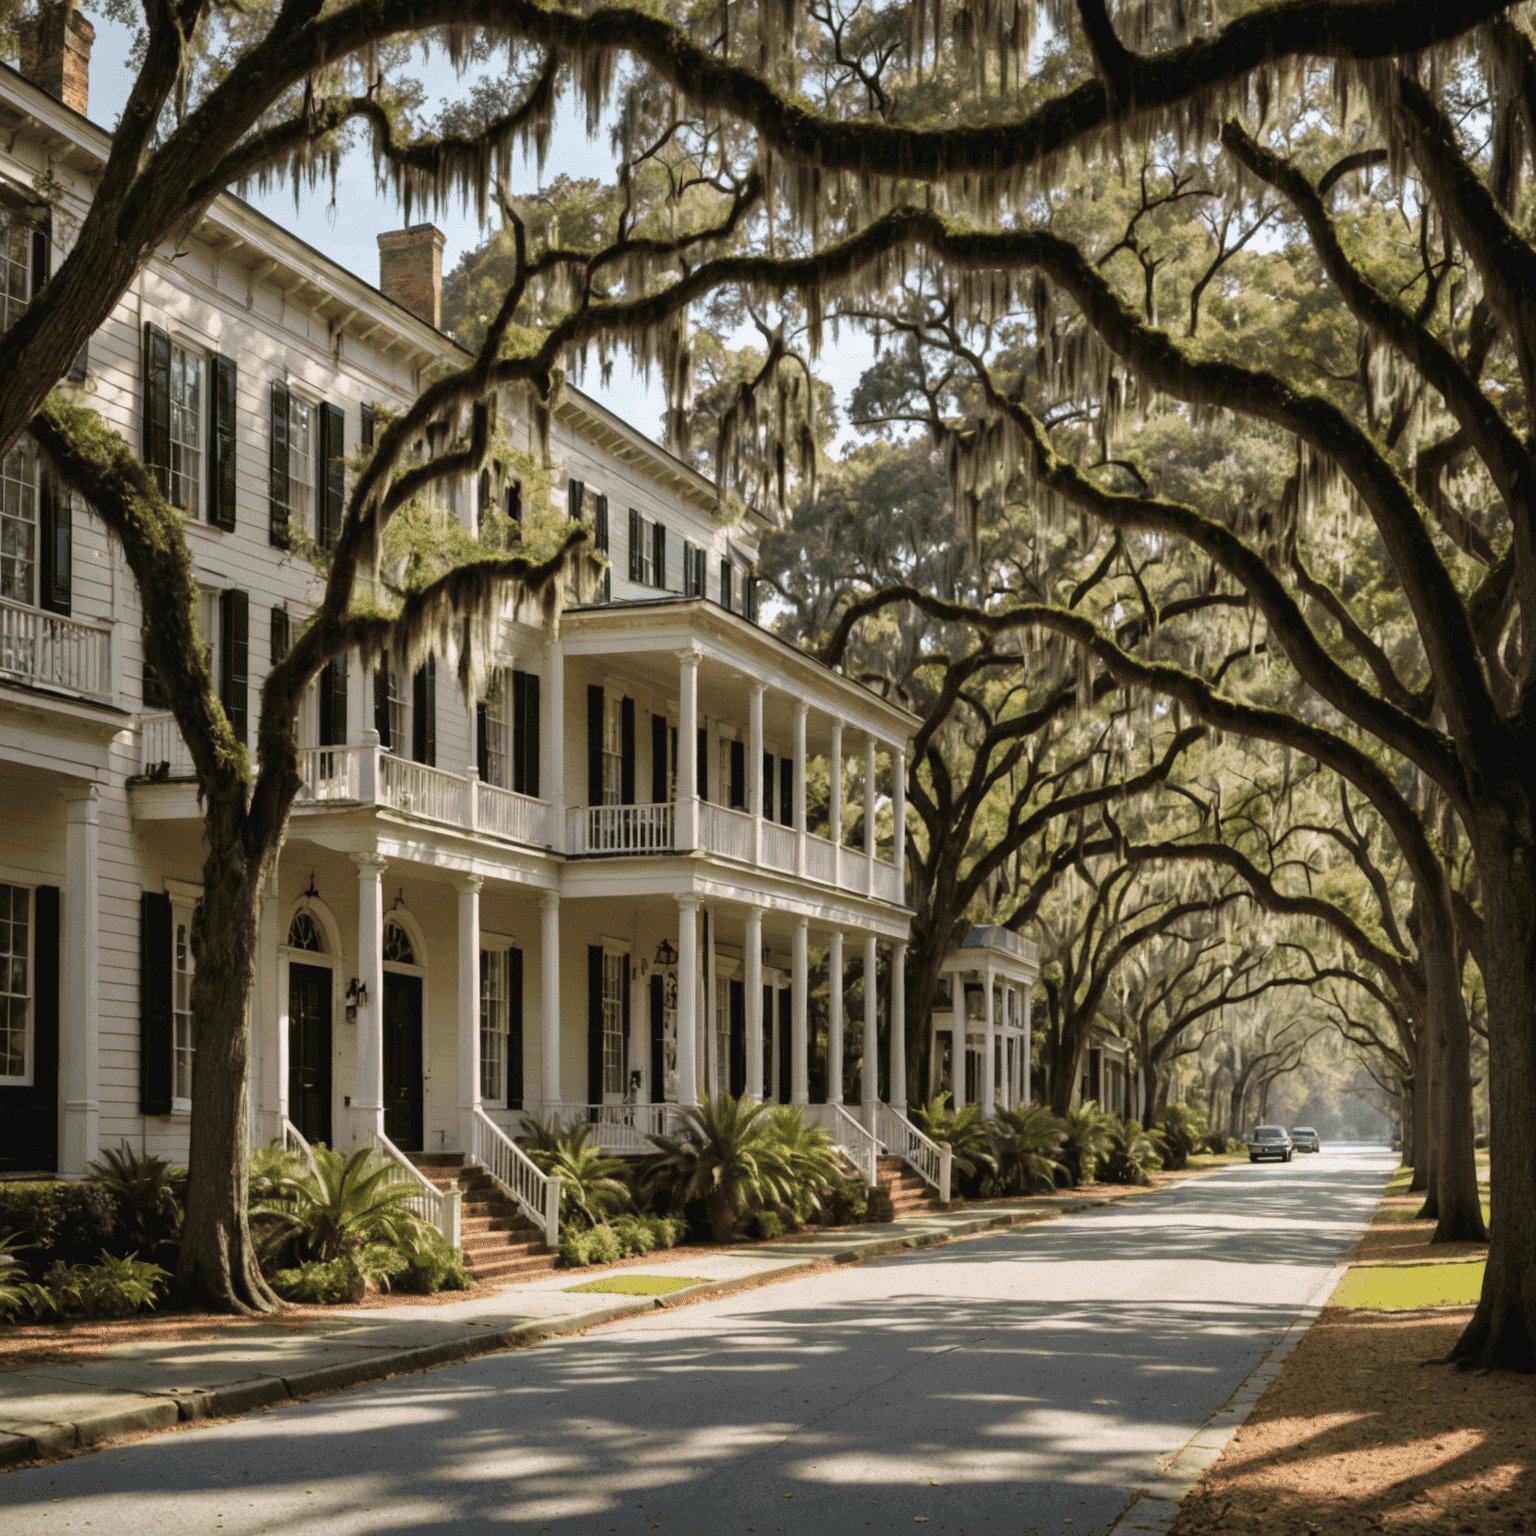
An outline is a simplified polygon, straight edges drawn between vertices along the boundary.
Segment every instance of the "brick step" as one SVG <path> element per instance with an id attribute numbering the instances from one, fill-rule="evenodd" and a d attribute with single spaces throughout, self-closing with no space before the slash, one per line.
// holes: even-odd
<path id="1" fill-rule="evenodd" d="M 535 1238 L 512 1242 L 500 1240 L 505 1235 L 497 1234 L 487 1234 L 482 1236 L 472 1236 L 462 1239 L 461 1246 L 466 1257 L 478 1272 L 480 1260 L 493 1261 L 506 1257 L 528 1257 L 546 1251 L 542 1240 Z"/>
<path id="2" fill-rule="evenodd" d="M 496 1258 L 483 1257 L 475 1259 L 471 1264 L 471 1270 L 477 1280 L 508 1282 L 515 1279 L 525 1279 L 544 1273 L 552 1272 L 556 1266 L 557 1255 L 551 1251 L 526 1257 Z"/>
<path id="3" fill-rule="evenodd" d="M 460 1229 L 464 1235 L 536 1230 L 531 1223 L 519 1214 L 514 1212 L 492 1215 L 473 1215 L 461 1210 Z"/>
<path id="4" fill-rule="evenodd" d="M 461 1153 L 420 1154 L 413 1160 L 429 1181 L 441 1191 L 455 1184 L 461 1193 L 460 1214 L 461 1247 L 471 1271 L 477 1280 L 507 1281 L 553 1270 L 557 1256 L 546 1247 L 541 1235 L 482 1167 L 466 1163 Z"/>

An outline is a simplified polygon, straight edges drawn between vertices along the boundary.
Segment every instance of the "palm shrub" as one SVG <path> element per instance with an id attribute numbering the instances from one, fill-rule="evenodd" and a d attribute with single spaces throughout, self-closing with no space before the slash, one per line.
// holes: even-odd
<path id="1" fill-rule="evenodd" d="M 1149 1169 L 1162 1166 L 1162 1136 L 1156 1131 L 1146 1132 L 1138 1121 L 1133 1119 L 1114 1126 L 1110 1134 L 1108 1148 L 1099 1160 L 1098 1175 L 1106 1183 L 1147 1185 L 1151 1182 Z"/>
<path id="2" fill-rule="evenodd" d="M 1065 1133 L 1064 1123 L 1043 1104 L 998 1110 L 992 1128 L 998 1187 L 1004 1193 L 1032 1193 L 1053 1190 L 1056 1185 L 1056 1174 L 1062 1165 L 1056 1158 Z"/>
<path id="3" fill-rule="evenodd" d="M 978 1103 L 968 1103 L 956 1111 L 949 1107 L 949 1093 L 942 1092 L 915 1110 L 915 1123 L 933 1142 L 951 1149 L 953 1172 L 965 1191 L 972 1195 L 978 1193 L 983 1182 L 996 1175 L 998 1168 L 991 1135 Z"/>
<path id="4" fill-rule="evenodd" d="M 11 1320 L 23 1312 L 41 1312 L 49 1303 L 49 1294 L 45 1289 L 29 1279 L 26 1268 L 18 1256 L 18 1250 L 29 1247 L 20 1233 L 6 1233 L 0 1236 L 0 1319 Z"/>
<path id="5" fill-rule="evenodd" d="M 834 1143 L 829 1132 L 821 1127 L 808 1124 L 799 1105 L 786 1105 L 773 1108 L 769 1116 L 772 1134 L 777 1138 L 790 1185 L 789 1207 L 797 1224 L 804 1224 L 820 1211 L 840 1180 Z"/>
<path id="6" fill-rule="evenodd" d="M 1112 1138 L 1118 1126 L 1117 1118 L 1098 1107 L 1097 1102 L 1090 1100 L 1069 1111 L 1065 1117 L 1059 1160 L 1067 1172 L 1069 1183 L 1074 1186 L 1094 1179 L 1099 1161 L 1109 1152 Z"/>
<path id="7" fill-rule="evenodd" d="M 561 1225 L 579 1216 L 589 1229 L 603 1224 L 609 1216 L 628 1209 L 632 1203 L 631 1191 L 621 1177 L 627 1169 L 623 1159 L 603 1155 L 597 1148 L 586 1145 L 592 1126 L 580 1120 L 563 1129 L 556 1118 L 547 1128 L 534 1121 L 524 1139 L 525 1152 L 544 1174 L 561 1178 Z"/>
<path id="8" fill-rule="evenodd" d="M 86 1180 L 104 1190 L 113 1202 L 115 1222 L 111 1246 L 120 1253 L 142 1255 L 145 1262 L 162 1264 L 173 1271 L 176 1265 L 187 1189 L 187 1170 L 156 1154 L 136 1152 L 125 1140 L 119 1149 L 103 1151 L 101 1160 L 87 1164 Z"/>
<path id="9" fill-rule="evenodd" d="M 769 1112 L 771 1106 L 723 1094 L 680 1110 L 681 1129 L 675 1134 L 649 1136 L 657 1151 L 647 1161 L 642 1174 L 644 1189 L 651 1195 L 667 1194 L 672 1210 L 680 1213 L 690 1201 L 702 1200 L 715 1242 L 728 1242 L 738 1222 L 749 1210 L 790 1205 L 793 1182 L 782 1143 Z"/>
<path id="10" fill-rule="evenodd" d="M 1163 1166 L 1170 1170 L 1181 1170 L 1187 1168 L 1189 1156 L 1198 1150 L 1206 1133 L 1205 1120 L 1198 1110 L 1191 1106 L 1176 1103 L 1165 1106 L 1160 1127 L 1164 1149 Z"/>

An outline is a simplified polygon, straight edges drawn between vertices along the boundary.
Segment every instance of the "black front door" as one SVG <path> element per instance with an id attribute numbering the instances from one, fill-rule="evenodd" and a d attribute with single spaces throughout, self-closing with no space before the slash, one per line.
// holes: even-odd
<path id="1" fill-rule="evenodd" d="M 402 1151 L 423 1151 L 423 1095 L 422 978 L 386 972 L 384 981 L 383 1046 L 384 1133 Z"/>
<path id="2" fill-rule="evenodd" d="M 291 962 L 289 969 L 289 1117 L 309 1143 L 332 1143 L 332 976 L 329 969 Z"/>

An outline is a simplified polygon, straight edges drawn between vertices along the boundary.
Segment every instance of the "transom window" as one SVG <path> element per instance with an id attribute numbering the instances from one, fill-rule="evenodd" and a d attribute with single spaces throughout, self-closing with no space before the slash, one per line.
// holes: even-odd
<path id="1" fill-rule="evenodd" d="M 314 488 L 316 451 L 314 432 L 315 407 L 308 401 L 289 393 L 289 503 L 291 515 L 299 528 L 314 532 Z"/>
<path id="2" fill-rule="evenodd" d="M 287 941 L 290 948 L 316 953 L 325 953 L 325 948 L 322 930 L 313 913 L 305 909 L 295 913 L 291 922 Z"/>
<path id="3" fill-rule="evenodd" d="M 194 1052 L 191 992 L 196 965 L 191 939 L 194 912 L 184 908 L 174 908 L 173 913 L 173 1027 L 172 1031 L 173 1073 L 173 1110 L 189 1111 L 192 1098 Z"/>
<path id="4" fill-rule="evenodd" d="M 603 1064 L 603 1090 L 605 1095 L 622 1095 L 626 1092 L 627 1074 L 627 1042 L 623 1021 L 623 1005 L 627 968 L 627 955 L 605 953 L 603 957 L 602 986 Z"/>
<path id="5" fill-rule="evenodd" d="M 0 1081 L 23 1082 L 30 1077 L 32 949 L 31 891 L 25 887 L 0 883 Z"/>
<path id="6" fill-rule="evenodd" d="M 394 919 L 386 922 L 383 938 L 382 956 L 385 961 L 406 965 L 414 965 L 418 963 L 412 941 L 404 926 Z"/>
<path id="7" fill-rule="evenodd" d="M 504 1103 L 505 1098 L 508 1022 L 507 956 L 505 951 L 481 950 L 480 1038 L 480 1089 L 482 1100 L 496 1104 Z"/>
<path id="8" fill-rule="evenodd" d="M 204 360 L 201 355 L 173 343 L 171 350 L 170 386 L 170 449 L 169 494 L 172 505 L 183 511 L 195 514 L 198 508 L 202 471 L 202 416 Z"/>
<path id="9" fill-rule="evenodd" d="M 38 506 L 38 466 L 35 446 L 29 437 L 23 436 L 0 464 L 0 596 L 29 606 L 34 603 L 37 589 L 36 567 Z"/>
<path id="10" fill-rule="evenodd" d="M 603 805 L 616 805 L 621 803 L 623 774 L 622 699 L 604 695 L 602 774 Z"/>

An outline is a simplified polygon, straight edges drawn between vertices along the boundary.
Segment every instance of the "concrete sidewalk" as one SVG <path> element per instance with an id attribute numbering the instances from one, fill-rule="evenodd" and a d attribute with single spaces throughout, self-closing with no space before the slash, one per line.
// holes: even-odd
<path id="1" fill-rule="evenodd" d="M 826 1262 L 845 1264 L 1106 1204 L 1114 1195 L 1058 1195 L 999 1202 L 830 1234 L 824 1239 L 767 1244 L 678 1259 L 661 1252 L 643 1266 L 618 1270 L 562 1270 L 501 1288 L 492 1296 L 439 1305 L 317 1312 L 304 1321 L 219 1328 L 211 1338 L 190 1341 L 156 1340 L 110 1347 L 88 1361 L 0 1371 L 0 1467 L 63 1455 L 128 1435 L 167 1428 L 181 1421 L 238 1414 L 277 1402 L 339 1391 L 359 1384 L 575 1332 L 618 1318 L 799 1273 Z M 571 1288 L 607 1274 L 670 1273 L 700 1280 L 663 1298 L 573 1294 Z"/>

